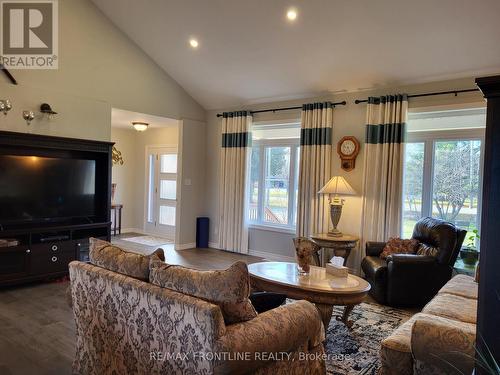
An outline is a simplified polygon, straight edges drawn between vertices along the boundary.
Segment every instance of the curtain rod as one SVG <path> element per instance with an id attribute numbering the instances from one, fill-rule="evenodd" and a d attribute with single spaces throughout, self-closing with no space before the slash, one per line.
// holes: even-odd
<path id="1" fill-rule="evenodd" d="M 296 106 L 292 107 L 276 108 L 269 109 L 250 111 L 249 111 L 251 114 L 269 112 L 276 112 L 280 111 L 291 110 L 302 109 L 302 106 Z M 346 105 L 347 103 L 346 101 L 342 101 L 340 102 L 336 102 L 330 103 L 334 106 L 341 105 Z M 224 115 L 218 112 L 217 117 L 221 117 Z"/>
<path id="2" fill-rule="evenodd" d="M 456 90 L 440 92 L 435 92 L 419 94 L 408 95 L 408 98 L 420 97 L 433 96 L 440 95 L 453 94 L 456 96 L 460 93 L 479 91 L 479 89 L 477 88 L 474 88 L 470 89 Z M 357 104 L 364 103 L 368 102 L 368 99 L 358 99 L 353 103 Z"/>
<path id="3" fill-rule="evenodd" d="M 3 64 L 0 64 L 0 70 L 3 70 L 5 74 L 11 82 L 12 84 L 17 85 L 17 81 L 16 80 L 11 73 L 7 70 Z"/>

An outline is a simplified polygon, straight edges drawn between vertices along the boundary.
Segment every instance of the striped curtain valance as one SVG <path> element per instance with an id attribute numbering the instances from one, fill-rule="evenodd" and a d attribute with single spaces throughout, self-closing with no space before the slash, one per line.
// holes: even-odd
<path id="1" fill-rule="evenodd" d="M 397 94 L 393 95 L 389 95 L 378 97 L 369 97 L 368 100 L 368 104 L 373 104 L 377 105 L 381 104 L 398 102 L 407 101 L 408 101 L 408 95 L 406 94 Z"/>
<path id="2" fill-rule="evenodd" d="M 223 112 L 222 117 L 225 118 L 239 117 L 252 116 L 252 113 L 249 111 L 236 111 L 232 112 Z"/>
<path id="3" fill-rule="evenodd" d="M 332 128 L 310 128 L 306 129 L 301 129 L 300 142 L 300 146 L 309 145 L 321 145 L 332 144 Z"/>
<path id="4" fill-rule="evenodd" d="M 241 133 L 230 133 L 222 134 L 222 146 L 223 148 L 234 147 L 251 147 L 252 142 L 251 136 L 249 132 L 245 132 Z"/>
<path id="5" fill-rule="evenodd" d="M 333 109 L 334 107 L 333 103 L 331 102 L 316 102 L 318 103 L 313 103 L 303 104 L 302 109 L 304 111 L 321 110 L 330 108 Z"/>
<path id="6" fill-rule="evenodd" d="M 406 140 L 406 122 L 405 117 L 401 117 L 401 113 L 407 111 L 408 102 L 408 98 L 407 94 L 398 94 L 394 95 L 389 95 L 378 97 L 368 97 L 367 120 L 365 142 L 367 144 L 386 144 L 384 143 L 395 144 L 404 143 Z"/>
<path id="7" fill-rule="evenodd" d="M 251 111 L 236 111 L 234 112 L 224 112 L 222 117 L 223 119 L 222 140 L 221 144 L 223 148 L 228 148 L 251 147 L 251 140 L 252 138 L 249 129 L 246 125 L 247 118 L 251 118 Z"/>
<path id="8" fill-rule="evenodd" d="M 366 128 L 366 136 L 365 143 L 372 144 L 395 143 L 404 143 L 406 140 L 406 123 L 387 123 L 389 124 L 367 125 Z"/>

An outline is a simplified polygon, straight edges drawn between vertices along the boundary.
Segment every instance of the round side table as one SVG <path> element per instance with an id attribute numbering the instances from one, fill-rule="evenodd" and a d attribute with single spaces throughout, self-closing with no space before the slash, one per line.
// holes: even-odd
<path id="1" fill-rule="evenodd" d="M 317 234 L 313 234 L 310 239 L 315 243 L 322 248 L 321 266 L 324 267 L 331 257 L 330 250 L 335 256 L 339 256 L 344 258 L 344 265 L 345 265 L 352 249 L 357 247 L 359 241 L 359 237 L 351 235 L 344 234 L 341 236 L 336 237 L 334 236 L 330 236 L 326 233 L 321 233 Z"/>

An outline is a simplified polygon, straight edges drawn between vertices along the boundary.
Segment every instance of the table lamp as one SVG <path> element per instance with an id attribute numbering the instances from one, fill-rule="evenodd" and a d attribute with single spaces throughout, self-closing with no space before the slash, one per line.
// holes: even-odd
<path id="1" fill-rule="evenodd" d="M 356 195 L 355 191 L 347 182 L 342 176 L 334 176 L 326 183 L 318 193 L 324 195 L 328 194 L 329 198 L 330 210 L 330 214 L 333 227 L 328 233 L 329 236 L 338 237 L 342 236 L 342 234 L 337 228 L 341 216 L 344 199 L 339 198 L 339 195 Z"/>

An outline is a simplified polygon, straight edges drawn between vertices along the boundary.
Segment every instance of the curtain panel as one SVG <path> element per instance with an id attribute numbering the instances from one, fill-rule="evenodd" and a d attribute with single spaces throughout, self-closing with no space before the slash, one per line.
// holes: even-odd
<path id="1" fill-rule="evenodd" d="M 246 176 L 249 170 L 251 139 L 250 129 L 252 118 L 250 111 L 240 111 L 236 112 L 223 112 L 222 121 L 221 159 L 219 186 L 219 247 L 225 250 L 242 253 L 248 253 L 248 227 L 246 223 L 247 213 L 247 191 Z"/>
<path id="2" fill-rule="evenodd" d="M 378 97 L 370 97 L 368 101 L 366 121 L 366 131 L 364 165 L 363 202 L 363 220 L 362 229 L 363 249 L 366 241 L 387 241 L 389 237 L 399 237 L 401 232 L 402 209 L 404 144 L 406 140 L 406 126 L 408 107 L 408 99 L 406 94 Z"/>
<path id="3" fill-rule="evenodd" d="M 332 146 L 333 118 L 333 103 L 324 102 L 303 105 L 301 116 L 300 158 L 297 209 L 297 236 L 308 236 L 314 233 L 323 233 L 328 231 L 329 221 L 329 207 L 327 198 L 318 194 L 319 191 L 330 178 L 331 170 Z"/>

